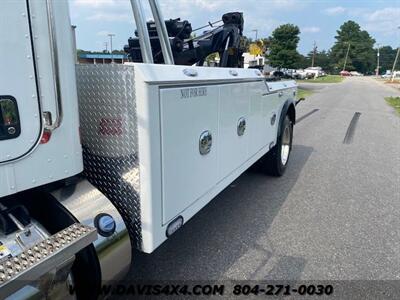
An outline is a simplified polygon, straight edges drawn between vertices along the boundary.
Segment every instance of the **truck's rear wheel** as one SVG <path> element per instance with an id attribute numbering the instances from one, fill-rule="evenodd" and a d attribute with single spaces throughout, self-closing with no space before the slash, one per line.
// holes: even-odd
<path id="1" fill-rule="evenodd" d="M 279 136 L 277 138 L 277 142 L 275 146 L 261 159 L 260 163 L 263 170 L 267 173 L 274 176 L 282 176 L 284 173 L 288 164 L 291 150 L 292 149 L 293 129 L 293 123 L 287 114 L 284 120 L 281 125 L 280 132 Z"/>

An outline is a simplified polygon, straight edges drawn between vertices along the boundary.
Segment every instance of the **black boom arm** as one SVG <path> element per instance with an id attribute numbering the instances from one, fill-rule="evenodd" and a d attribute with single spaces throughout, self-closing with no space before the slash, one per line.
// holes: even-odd
<path id="1" fill-rule="evenodd" d="M 244 22 L 242 13 L 238 12 L 232 12 L 223 15 L 222 20 L 222 25 L 205 32 L 199 36 L 191 38 L 192 30 L 191 24 L 187 21 L 180 21 L 180 19 L 170 20 L 165 21 L 165 22 L 174 59 L 176 65 L 203 65 L 207 56 L 215 52 L 219 53 L 220 59 L 219 67 L 242 67 L 242 55 L 244 51 L 242 48 L 243 26 Z M 154 22 L 147 22 L 147 28 L 149 33 L 154 63 L 164 63 L 161 47 Z M 139 39 L 137 32 L 135 32 L 136 38 L 129 38 L 128 43 L 123 49 L 129 54 L 130 60 L 134 62 L 142 62 Z M 210 27 L 213 24 L 209 23 Z"/>

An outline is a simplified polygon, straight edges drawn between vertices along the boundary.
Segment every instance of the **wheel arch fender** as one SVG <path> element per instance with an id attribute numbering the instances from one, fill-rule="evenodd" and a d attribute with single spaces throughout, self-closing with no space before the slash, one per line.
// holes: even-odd
<path id="1" fill-rule="evenodd" d="M 294 125 L 295 124 L 296 118 L 296 112 L 295 105 L 293 101 L 288 99 L 284 103 L 280 114 L 278 126 L 278 138 L 281 134 L 282 132 L 282 125 L 287 114 Z"/>

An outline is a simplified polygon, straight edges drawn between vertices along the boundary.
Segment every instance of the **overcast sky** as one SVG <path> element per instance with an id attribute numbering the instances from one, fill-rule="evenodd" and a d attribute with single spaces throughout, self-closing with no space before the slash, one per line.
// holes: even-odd
<path id="1" fill-rule="evenodd" d="M 315 40 L 319 50 L 328 49 L 333 45 L 336 31 L 342 23 L 348 20 L 353 20 L 360 24 L 362 28 L 368 31 L 379 44 L 397 47 L 400 43 L 400 0 L 339 0 L 335 1 L 323 0 L 169 0 L 159 0 L 165 18 L 176 18 L 187 19 L 194 28 L 204 25 L 209 21 L 219 20 L 224 13 L 232 11 L 239 11 L 244 13 L 245 23 L 245 35 L 254 38 L 256 33 L 251 31 L 257 28 L 259 37 L 267 37 L 280 24 L 291 23 L 299 26 L 301 31 L 299 50 L 303 55 L 311 50 Z M 104 43 L 108 40 L 107 33 L 114 33 L 113 49 L 121 49 L 127 43 L 127 39 L 132 36 L 135 29 L 132 12 L 129 0 L 69 0 L 72 23 L 77 26 L 77 48 L 88 50 L 101 50 L 106 49 Z M 143 0 L 147 11 L 147 18 L 151 18 L 147 2 Z"/>

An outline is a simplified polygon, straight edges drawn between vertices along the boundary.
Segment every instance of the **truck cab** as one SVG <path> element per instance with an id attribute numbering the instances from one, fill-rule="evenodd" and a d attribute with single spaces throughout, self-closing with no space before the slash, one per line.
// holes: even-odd
<path id="1" fill-rule="evenodd" d="M 72 35 L 70 26 L 62 25 L 69 23 L 68 4 L 64 1 L 54 1 L 51 5 L 52 9 L 51 14 L 48 10 L 50 1 L 5 1 L 1 3 L 0 18 L 1 48 L 0 63 L 2 71 L 0 79 L 0 197 L 12 194 L 78 174 L 83 170 L 81 147 L 79 136 L 79 121 L 74 62 L 75 58 L 72 50 Z"/>

